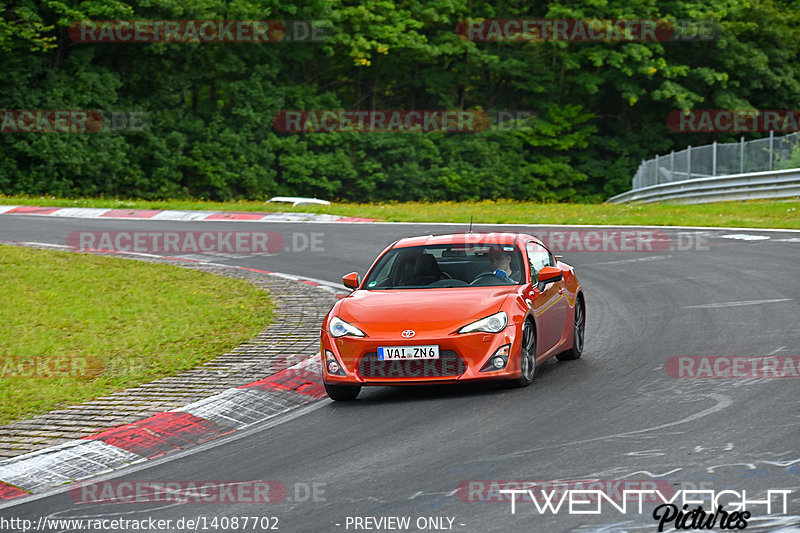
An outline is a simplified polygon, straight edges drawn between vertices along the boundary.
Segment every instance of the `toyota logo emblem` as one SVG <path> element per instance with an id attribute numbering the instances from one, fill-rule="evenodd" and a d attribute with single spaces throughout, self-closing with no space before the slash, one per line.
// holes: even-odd
<path id="1" fill-rule="evenodd" d="M 404 330 L 401 335 L 405 338 L 410 338 L 416 335 L 414 330 Z"/>

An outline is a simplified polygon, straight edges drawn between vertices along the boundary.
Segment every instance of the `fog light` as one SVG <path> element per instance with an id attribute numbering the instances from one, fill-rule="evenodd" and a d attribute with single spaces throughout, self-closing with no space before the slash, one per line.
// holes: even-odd
<path id="1" fill-rule="evenodd" d="M 497 349 L 493 355 L 486 363 L 481 370 L 482 372 L 503 370 L 507 365 L 510 352 L 511 344 L 506 344 Z"/>
<path id="2" fill-rule="evenodd" d="M 336 357 L 331 351 L 325 350 L 325 362 L 326 368 L 329 374 L 333 375 L 344 376 L 346 375 Z"/>

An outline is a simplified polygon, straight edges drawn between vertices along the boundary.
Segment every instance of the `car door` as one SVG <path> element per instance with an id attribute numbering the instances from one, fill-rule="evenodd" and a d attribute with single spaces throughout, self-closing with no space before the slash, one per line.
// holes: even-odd
<path id="1" fill-rule="evenodd" d="M 549 251 L 537 242 L 531 241 L 526 244 L 526 253 L 530 270 L 532 283 L 531 296 L 531 306 L 537 321 L 537 353 L 540 355 L 550 350 L 561 342 L 563 335 L 568 304 L 563 293 L 563 281 L 559 281 L 542 284 L 538 283 L 538 271 L 547 266 L 556 267 L 556 260 Z"/>

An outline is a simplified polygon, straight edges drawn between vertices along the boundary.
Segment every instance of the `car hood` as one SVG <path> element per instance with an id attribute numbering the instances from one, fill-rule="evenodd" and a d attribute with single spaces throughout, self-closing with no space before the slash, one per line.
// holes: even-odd
<path id="1" fill-rule="evenodd" d="M 518 286 L 493 286 L 489 287 L 473 287 L 438 289 L 359 290 L 341 301 L 337 315 L 345 321 L 358 324 L 415 323 L 455 324 L 484 317 L 498 312 L 507 296 L 517 291 Z"/>

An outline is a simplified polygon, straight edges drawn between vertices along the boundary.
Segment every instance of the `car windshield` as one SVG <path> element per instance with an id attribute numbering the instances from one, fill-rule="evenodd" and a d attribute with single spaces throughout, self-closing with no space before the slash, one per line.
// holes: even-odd
<path id="1" fill-rule="evenodd" d="M 369 290 L 419 288 L 451 288 L 455 287 L 517 285 L 524 282 L 524 274 L 521 269 L 522 262 L 520 253 L 516 246 L 495 244 L 483 245 L 468 243 L 395 248 L 385 253 L 368 274 L 363 287 Z"/>

